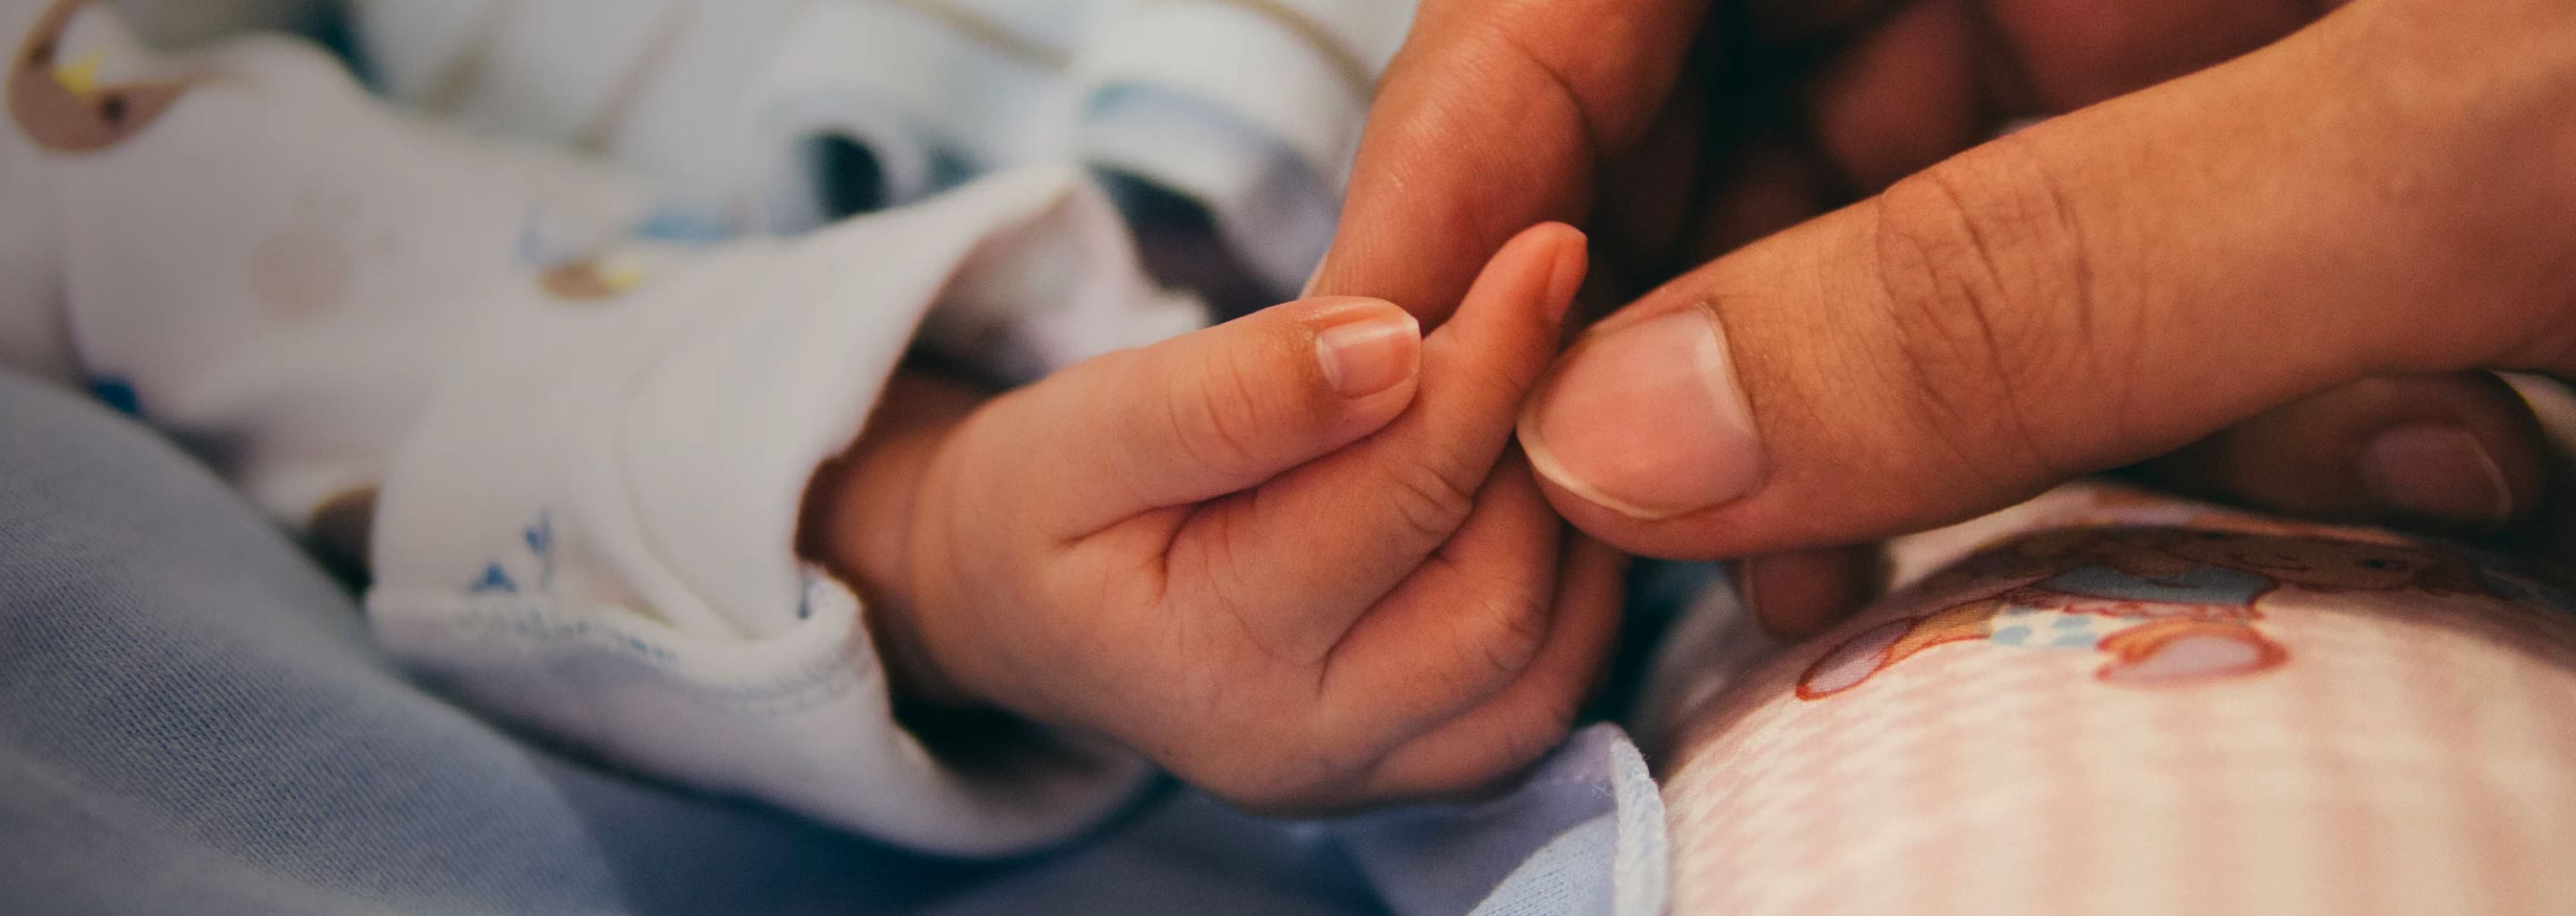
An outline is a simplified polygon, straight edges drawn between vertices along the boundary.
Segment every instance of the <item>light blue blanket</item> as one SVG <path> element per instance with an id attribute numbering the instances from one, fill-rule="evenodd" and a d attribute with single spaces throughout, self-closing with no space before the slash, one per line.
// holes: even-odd
<path id="1" fill-rule="evenodd" d="M 1662 811 L 1641 760 L 1614 726 L 1582 731 L 1511 796 L 1475 807 L 1410 809 L 1326 824 L 1253 819 L 1173 787 L 1089 839 L 1047 855 L 998 864 L 935 860 L 812 826 L 785 815 L 607 772 L 481 723 L 388 666 L 371 648 L 350 596 L 250 508 L 167 442 L 88 401 L 13 376 L 0 375 L 0 843 L 0 913 L 846 914 L 1335 913 L 1656 913 L 1663 897 Z"/>

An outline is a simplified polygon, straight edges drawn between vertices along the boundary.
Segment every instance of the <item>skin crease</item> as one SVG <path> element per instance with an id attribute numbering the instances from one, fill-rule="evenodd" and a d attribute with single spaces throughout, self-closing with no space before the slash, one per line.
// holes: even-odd
<path id="1" fill-rule="evenodd" d="M 2307 2 L 2074 3 L 2036 0 L 1793 3 L 1786 0 L 1437 0 L 1426 4 L 1372 111 L 1336 246 L 1313 288 L 1421 304 L 1453 301 L 1467 274 L 1511 227 L 1542 217 L 1585 222 L 1602 249 L 1593 293 L 1623 308 L 1595 328 L 1543 394 L 1681 403 L 1638 388 L 1657 374 L 1581 357 L 1623 328 L 1692 308 L 1712 315 L 1750 407 L 1759 453 L 1674 453 L 1676 415 L 1561 443 L 1524 435 L 1542 469 L 1710 467 L 1719 476 L 1758 460 L 1759 478 L 1744 497 L 1646 518 L 1618 511 L 1601 480 L 1546 480 L 1546 497 L 1581 529 L 1628 550 L 1670 557 L 1757 557 L 1756 612 L 1779 630 L 1812 633 L 1866 596 L 1872 540 L 1992 511 L 2080 473 L 2127 465 L 2175 488 L 2326 518 L 2473 528 L 2535 521 L 2546 465 L 2528 409 L 2477 369 L 2576 370 L 2576 223 L 2575 10 L 2546 0 L 2460 6 L 2423 0 L 2355 0 L 2328 13 Z M 2375 433 L 2424 426 L 2465 433 L 2467 451 L 2411 469 L 2412 499 L 2392 504 L 2361 466 Z M 2010 124 L 2073 111 L 1989 143 Z"/>
<path id="2" fill-rule="evenodd" d="M 996 398 L 923 376 L 900 378 L 851 454 L 817 473 L 802 530 L 803 551 L 859 585 L 900 699 L 918 706 L 1003 711 L 1064 730 L 1111 737 L 1219 796 L 1254 810 L 1311 812 L 1475 793 L 1513 774 L 1558 742 L 1598 675 L 1616 630 L 1620 557 L 1596 543 L 1565 536 L 1509 444 L 1515 411 L 1555 351 L 1565 311 L 1584 272 L 1583 236 L 1561 225 L 1529 229 L 1494 258 L 1451 321 L 1428 333 L 1406 312 L 1382 300 L 1324 297 L 1289 303 L 1220 327 L 1087 362 Z M 1365 339 L 1385 348 L 1326 370 L 1319 343 Z M 1346 397 L 1337 384 L 1375 392 Z"/>

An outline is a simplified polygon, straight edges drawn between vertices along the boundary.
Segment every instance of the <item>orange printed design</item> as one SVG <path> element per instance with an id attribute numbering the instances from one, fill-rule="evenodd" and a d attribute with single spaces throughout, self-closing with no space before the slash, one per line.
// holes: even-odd
<path id="1" fill-rule="evenodd" d="M 144 131 L 179 100 L 189 87 L 188 81 L 164 80 L 102 85 L 101 81 L 102 55 L 92 53 L 65 58 L 61 44 L 77 13 L 93 0 L 58 0 L 39 19 L 21 45 L 6 82 L 10 114 L 20 131 L 40 148 L 59 153 L 89 153 L 108 149 Z"/>
<path id="2" fill-rule="evenodd" d="M 561 301 L 573 303 L 595 303 L 619 298 L 642 284 L 645 278 L 645 271 L 641 264 L 629 258 L 601 257 L 561 263 L 546 268 L 538 274 L 538 285 L 547 294 Z"/>
<path id="3" fill-rule="evenodd" d="M 2290 652 L 2261 631 L 2259 601 L 2283 587 L 2324 593 L 2412 591 L 2435 595 L 2495 593 L 2467 558 L 2410 543 L 2316 536 L 2287 530 L 2257 532 L 2194 528 L 2095 528 L 2063 530 L 2027 537 L 1978 555 L 1924 584 L 1933 593 L 1963 591 L 1984 582 L 1983 596 L 1878 624 L 1838 644 L 1806 669 L 1795 690 L 1802 699 L 1817 700 L 1849 691 L 1896 664 L 1936 646 L 1969 642 L 2038 649 L 2092 649 L 2106 656 L 2095 677 L 2105 683 L 2142 687 L 2196 683 L 2256 674 L 2285 664 Z"/>

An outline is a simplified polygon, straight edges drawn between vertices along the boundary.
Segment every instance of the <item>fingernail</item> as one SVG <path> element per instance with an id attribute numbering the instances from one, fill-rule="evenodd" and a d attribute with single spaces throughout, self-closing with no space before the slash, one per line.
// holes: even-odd
<path id="1" fill-rule="evenodd" d="M 1563 242 L 1552 265 L 1547 287 L 1546 309 L 1552 320 L 1561 322 L 1569 312 L 1588 271 L 1588 239 L 1583 233 L 1570 227 L 1565 227 L 1570 238 Z"/>
<path id="2" fill-rule="evenodd" d="M 1417 370 L 1419 323 L 1409 314 L 1390 306 L 1366 316 L 1328 327 L 1317 333 L 1317 354 L 1322 373 L 1332 391 L 1349 400 L 1384 392 L 1412 377 Z"/>
<path id="3" fill-rule="evenodd" d="M 2366 491 L 2381 506 L 2397 512 L 2493 527 L 2505 524 L 2513 515 L 2514 499 L 2502 469 L 2475 436 L 2456 426 L 2425 424 L 2399 427 L 2379 434 L 2363 451 L 2360 470 Z"/>
<path id="4" fill-rule="evenodd" d="M 1692 307 L 1585 337 L 1568 353 L 1521 420 L 1521 438 L 1535 468 L 1554 483 L 1601 506 L 1641 520 L 1661 520 L 1721 505 L 1751 495 L 1766 477 L 1766 458 L 1719 325 L 1707 309 Z"/>

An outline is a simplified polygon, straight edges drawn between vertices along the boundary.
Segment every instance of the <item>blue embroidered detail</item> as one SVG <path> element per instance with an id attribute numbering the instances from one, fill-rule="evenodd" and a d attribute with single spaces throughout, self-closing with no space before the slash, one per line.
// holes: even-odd
<path id="1" fill-rule="evenodd" d="M 504 593 L 514 594 L 518 592 L 517 585 L 500 563 L 496 561 L 487 564 L 479 579 L 469 589 L 472 593 L 481 594 Z"/>
<path id="2" fill-rule="evenodd" d="M 537 215 L 531 213 L 523 224 L 522 231 L 515 247 L 516 260 L 523 265 L 540 266 L 550 263 L 552 255 L 541 231 Z"/>
<path id="3" fill-rule="evenodd" d="M 521 541 L 538 562 L 537 587 L 539 592 L 551 592 L 555 569 L 555 538 L 549 509 L 540 508 L 534 522 L 521 530 Z M 520 592 L 519 584 L 499 559 L 489 561 L 469 590 L 478 594 L 504 593 L 515 594 Z"/>
<path id="4" fill-rule="evenodd" d="M 1995 631 L 1990 638 L 1995 642 L 2008 645 L 2022 645 L 2033 635 L 2030 627 L 2020 625 L 2016 625 Z"/>
<path id="5" fill-rule="evenodd" d="M 709 245 L 730 240 L 739 234 L 731 227 L 713 218 L 676 209 L 663 209 L 651 213 L 630 228 L 629 234 L 637 239 L 695 246 Z"/>
<path id="6" fill-rule="evenodd" d="M 540 591 L 551 591 L 555 565 L 554 550 L 555 541 L 550 518 L 550 510 L 541 508 L 534 524 L 523 530 L 523 539 L 530 550 L 540 562 Z"/>
<path id="7" fill-rule="evenodd" d="M 129 380 L 121 376 L 104 375 L 91 378 L 88 384 L 89 391 L 96 399 L 119 412 L 138 419 L 143 417 L 139 394 Z"/>

